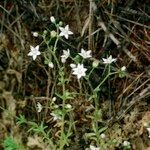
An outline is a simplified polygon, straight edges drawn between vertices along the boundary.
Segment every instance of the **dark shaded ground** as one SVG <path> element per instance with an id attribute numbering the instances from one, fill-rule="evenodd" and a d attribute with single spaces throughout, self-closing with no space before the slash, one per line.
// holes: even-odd
<path id="1" fill-rule="evenodd" d="M 148 0 L 142 1 L 129 0 L 125 2 L 120 0 L 100 1 L 97 0 L 93 3 L 88 1 L 74 0 L 50 0 L 41 1 L 35 0 L 31 2 L 26 0 L 22 1 L 17 0 L 9 1 L 5 0 L 0 2 L 0 22 L 1 26 L 0 31 L 0 144 L 10 134 L 15 135 L 17 139 L 21 139 L 26 146 L 28 134 L 26 133 L 27 127 L 20 129 L 16 123 L 16 116 L 23 113 L 28 120 L 33 120 L 38 122 L 43 120 L 45 124 L 51 127 L 54 123 L 48 122 L 50 116 L 43 115 L 39 116 L 35 109 L 35 100 L 31 95 L 38 97 L 46 97 L 47 84 L 48 78 L 45 71 L 46 66 L 42 64 L 43 60 L 41 58 L 40 62 L 31 62 L 27 55 L 28 54 L 30 45 L 37 45 L 42 39 L 33 38 L 31 32 L 35 31 L 42 33 L 44 29 L 52 29 L 53 27 L 50 22 L 50 17 L 53 15 L 59 22 L 61 20 L 69 25 L 74 34 L 69 41 L 59 43 L 60 49 L 64 49 L 68 46 L 75 51 L 79 51 L 83 46 L 87 49 L 92 49 L 93 57 L 99 60 L 109 54 L 112 54 L 117 60 L 116 67 L 127 66 L 128 75 L 122 79 L 115 76 L 106 82 L 99 97 L 102 111 L 102 122 L 100 122 L 100 126 L 108 125 L 110 127 L 106 132 L 111 140 L 116 139 L 122 141 L 125 139 L 131 142 L 133 150 L 150 150 L 150 141 L 148 137 L 148 133 L 144 125 L 146 123 L 150 124 L 150 78 L 150 29 L 149 25 L 150 19 L 150 8 Z M 91 126 L 90 124 L 91 120 L 87 116 L 93 113 L 85 114 L 87 107 L 92 104 L 80 96 L 71 103 L 74 107 L 74 119 L 77 122 L 76 127 L 78 130 L 71 139 L 70 144 L 77 147 L 72 146 L 67 149 L 85 149 L 84 145 L 88 144 L 84 141 L 83 134 L 90 131 Z M 99 81 L 99 75 L 103 68 L 98 68 L 91 79 L 94 87 Z M 53 80 L 49 89 L 49 95 L 55 82 L 53 79 L 55 77 L 53 73 L 49 77 Z M 76 81 L 72 81 L 72 86 L 68 88 L 78 91 L 79 89 L 76 85 Z M 121 146 L 115 147 L 110 145 L 109 150 L 122 149 Z M 42 103 L 47 103 L 45 98 Z M 85 90 L 88 90 L 85 83 Z M 56 133 L 57 128 L 52 132 Z M 6 110 L 10 111 L 9 115 Z"/>

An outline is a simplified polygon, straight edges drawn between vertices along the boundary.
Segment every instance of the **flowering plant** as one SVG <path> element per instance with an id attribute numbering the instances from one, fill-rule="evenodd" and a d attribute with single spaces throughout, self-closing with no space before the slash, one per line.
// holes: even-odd
<path id="1" fill-rule="evenodd" d="M 27 54 L 35 61 L 37 57 L 41 57 L 47 67 L 43 67 L 46 71 L 47 79 L 47 91 L 46 89 L 47 106 L 43 106 L 42 102 L 37 102 L 36 110 L 39 115 L 43 113 L 49 114 L 50 119 L 56 126 L 60 127 L 59 135 L 58 135 L 60 142 L 60 149 L 68 144 L 68 140 L 72 133 L 71 129 L 74 123 L 73 124 L 72 114 L 75 108 L 74 107 L 71 100 L 77 98 L 77 95 L 82 96 L 80 95 L 86 96 L 91 103 L 94 103 L 95 107 L 93 113 L 93 117 L 91 117 L 92 131 L 93 133 L 88 134 L 89 139 L 95 140 L 96 145 L 100 146 L 101 143 L 106 139 L 106 135 L 103 132 L 108 128 L 104 127 L 99 129 L 98 124 L 101 117 L 101 111 L 99 105 L 98 98 L 99 92 L 102 88 L 105 81 L 109 80 L 109 77 L 113 75 L 119 75 L 122 79 L 126 74 L 126 67 L 124 66 L 118 69 L 112 67 L 118 59 L 112 57 L 112 55 L 106 58 L 97 59 L 93 57 L 92 50 L 86 50 L 83 48 L 80 49 L 80 52 L 74 52 L 71 48 L 66 46 L 66 49 L 61 50 L 58 46 L 63 40 L 63 36 L 67 41 L 73 33 L 70 29 L 68 24 L 62 28 L 62 22 L 57 23 L 56 19 L 52 16 L 50 19 L 51 23 L 56 27 L 52 31 L 44 30 L 42 34 L 35 32 L 32 33 L 34 37 L 39 38 L 37 37 L 42 37 L 43 41 L 35 47 L 30 46 L 30 52 Z M 95 70 L 99 69 L 99 65 L 103 71 L 99 76 L 100 80 L 98 79 L 99 82 L 94 85 L 91 80 L 94 76 Z M 74 82 L 77 82 L 79 88 L 79 92 L 72 92 L 71 89 L 68 89 L 68 85 L 72 82 L 71 78 L 75 79 Z M 83 81 L 87 81 L 86 85 L 89 93 L 83 91 Z M 94 150 L 100 150 L 100 148 L 92 145 L 87 149 Z M 71 120 L 66 120 L 69 118 Z M 44 50 L 41 48 L 44 47 Z"/>

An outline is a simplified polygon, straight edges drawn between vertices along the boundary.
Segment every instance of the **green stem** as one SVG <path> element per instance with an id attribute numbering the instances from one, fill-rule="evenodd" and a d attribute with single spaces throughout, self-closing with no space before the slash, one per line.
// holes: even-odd
<path id="1" fill-rule="evenodd" d="M 112 72 L 114 73 L 107 74 L 107 76 L 101 81 L 103 82 L 99 82 L 101 83 L 93 90 L 95 91 L 99 90 L 99 89 L 103 83 L 107 80 L 108 77 L 117 73 L 118 72 Z"/>
<path id="2" fill-rule="evenodd" d="M 63 111 L 62 116 L 62 121 L 61 130 L 60 143 L 60 150 L 63 149 L 63 148 L 65 144 L 63 137 L 64 132 L 65 120 L 65 114 L 66 116 L 65 111 L 65 105 L 66 97 L 64 96 L 62 100 L 63 100 L 62 110 L 63 108 L 62 113 Z M 65 95 L 65 83 L 63 83 L 62 86 L 63 95 Z M 63 77 L 64 79 L 64 76 Z"/>

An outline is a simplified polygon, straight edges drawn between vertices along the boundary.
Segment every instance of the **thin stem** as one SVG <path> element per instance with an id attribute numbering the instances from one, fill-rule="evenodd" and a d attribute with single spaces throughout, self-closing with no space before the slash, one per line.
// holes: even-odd
<path id="1" fill-rule="evenodd" d="M 79 86 L 80 94 L 81 96 L 82 92 L 82 86 L 80 80 L 78 79 Z"/>
<path id="2" fill-rule="evenodd" d="M 100 82 L 100 84 L 93 90 L 96 91 L 101 87 L 101 86 L 107 79 L 108 77 L 112 75 L 118 73 L 116 72 L 112 72 L 114 73 L 106 74 L 108 75 L 104 78 L 102 82 Z"/>

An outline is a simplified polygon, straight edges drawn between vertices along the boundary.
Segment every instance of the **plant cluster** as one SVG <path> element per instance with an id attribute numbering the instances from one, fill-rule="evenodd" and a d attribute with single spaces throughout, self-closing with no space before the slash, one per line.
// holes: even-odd
<path id="1" fill-rule="evenodd" d="M 104 132 L 107 128 L 107 126 L 99 127 L 99 121 L 103 119 L 101 118 L 102 114 L 98 98 L 99 93 L 104 84 L 110 76 L 117 75 L 121 78 L 126 77 L 126 67 L 119 68 L 113 67 L 113 63 L 114 63 L 118 60 L 111 55 L 107 58 L 103 58 L 100 60 L 95 59 L 97 58 L 92 57 L 92 50 L 86 50 L 82 47 L 80 52 L 75 54 L 75 52 L 73 53 L 71 49 L 67 48 L 68 49 L 60 51 L 58 44 L 64 36 L 67 41 L 70 35 L 73 35 L 73 32 L 69 30 L 69 25 L 62 27 L 63 22 L 57 22 L 53 15 L 50 19 L 51 23 L 54 25 L 56 30 L 51 30 L 53 31 L 45 30 L 41 35 L 37 32 L 32 32 L 32 34 L 35 38 L 42 37 L 42 41 L 41 44 L 35 46 L 30 46 L 30 51 L 27 55 L 32 57 L 33 61 L 39 60 L 40 55 L 44 59 L 44 63 L 48 66 L 48 73 L 55 71 L 58 76 L 54 76 L 52 80 L 56 80 L 55 91 L 52 96 L 51 100 L 50 97 L 45 105 L 38 101 L 36 104 L 37 106 L 36 108 L 37 112 L 42 114 L 46 112 L 51 112 L 49 114 L 55 123 L 55 126 L 59 126 L 60 130 L 57 134 L 58 140 L 57 142 L 53 140 L 50 133 L 53 129 L 46 131 L 47 126 L 43 127 L 43 123 L 39 126 L 35 123 L 24 121 L 19 117 L 19 124 L 25 123 L 32 127 L 30 127 L 29 131 L 33 131 L 44 138 L 53 148 L 63 149 L 66 146 L 70 145 L 69 141 L 73 134 L 73 132 L 76 132 L 76 121 L 72 115 L 75 109 L 72 103 L 76 98 L 82 96 L 85 100 L 87 96 L 89 100 L 93 107 L 93 116 L 91 116 L 91 124 L 92 130 L 84 135 L 85 139 L 89 143 L 96 143 L 91 145 L 86 149 L 94 150 L 107 149 L 109 144 L 106 141 L 106 136 Z M 96 68 L 98 68 L 101 64 L 104 68 L 100 78 L 101 78 L 100 82 L 95 86 L 93 86 L 90 80 L 91 77 Z M 77 83 L 79 88 L 79 92 L 75 91 L 70 91 L 68 86 L 73 78 L 75 83 Z M 83 85 L 86 84 L 89 93 L 83 91 Z M 44 50 L 41 48 L 43 45 L 47 47 Z M 60 52 L 62 54 L 60 57 Z"/>

